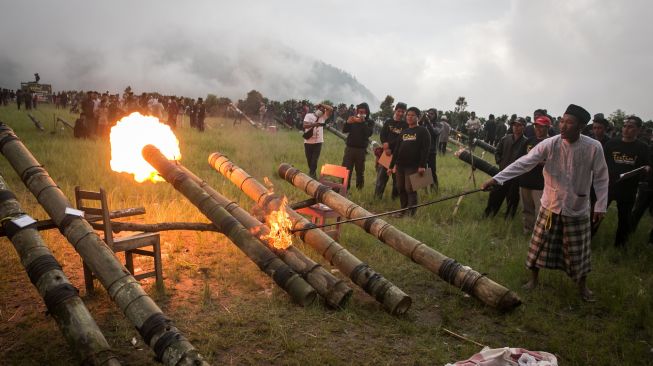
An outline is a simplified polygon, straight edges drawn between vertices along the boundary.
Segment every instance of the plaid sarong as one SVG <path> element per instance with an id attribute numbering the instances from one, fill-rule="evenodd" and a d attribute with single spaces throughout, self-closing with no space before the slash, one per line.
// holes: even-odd
<path id="1" fill-rule="evenodd" d="M 591 271 L 591 225 L 589 216 L 577 217 L 564 216 L 553 213 L 541 206 L 536 222 L 530 244 L 526 265 L 529 269 L 536 268 L 560 269 L 565 271 L 573 280 L 577 281 Z"/>

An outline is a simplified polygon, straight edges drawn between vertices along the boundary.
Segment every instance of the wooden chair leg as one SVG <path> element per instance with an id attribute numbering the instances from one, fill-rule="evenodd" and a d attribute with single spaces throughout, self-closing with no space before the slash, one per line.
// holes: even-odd
<path id="1" fill-rule="evenodd" d="M 159 290 L 162 290 L 164 286 L 163 281 L 162 266 L 160 246 L 160 242 L 158 240 L 153 246 L 154 261 L 156 276 L 156 285 Z"/>
<path id="2" fill-rule="evenodd" d="M 83 261 L 83 269 L 84 277 L 86 292 L 87 295 L 90 296 L 94 294 L 94 278 L 91 270 Z"/>
<path id="3" fill-rule="evenodd" d="M 132 277 L 135 273 L 134 274 L 133 258 L 133 254 L 132 252 L 128 250 L 129 251 L 125 251 L 125 265 L 128 270 L 132 275 Z"/>

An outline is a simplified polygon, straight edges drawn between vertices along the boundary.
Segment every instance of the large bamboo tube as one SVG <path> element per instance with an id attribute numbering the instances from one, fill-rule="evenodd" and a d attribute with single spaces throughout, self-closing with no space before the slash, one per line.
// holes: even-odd
<path id="1" fill-rule="evenodd" d="M 111 350 L 109 345 L 86 307 L 78 295 L 78 291 L 70 282 L 62 270 L 60 265 L 47 246 L 33 224 L 34 220 L 25 214 L 12 191 L 10 191 L 3 177 L 0 175 L 0 221 L 15 249 L 33 285 L 35 286 L 69 345 L 82 365 L 121 365 Z"/>
<path id="2" fill-rule="evenodd" d="M 519 305 L 521 301 L 515 293 L 473 270 L 440 253 L 423 243 L 409 236 L 378 217 L 354 222 L 359 226 L 410 259 L 438 275 L 443 279 L 489 305 L 504 310 L 509 310 Z M 288 164 L 281 164 L 279 168 L 279 175 L 296 187 L 303 190 L 318 201 L 327 205 L 348 219 L 363 218 L 373 214 L 333 191 L 327 186 L 302 173 Z"/>
<path id="3" fill-rule="evenodd" d="M 488 152 L 492 154 L 495 154 L 496 152 L 496 147 L 493 146 L 480 139 L 476 138 L 474 138 L 473 142 L 474 146 L 477 146 Z"/>
<path id="4" fill-rule="evenodd" d="M 125 267 L 119 262 L 110 248 L 101 239 L 88 222 L 75 211 L 69 201 L 47 172 L 18 138 L 10 127 L 0 123 L 0 151 L 6 157 L 25 185 L 29 189 L 102 284 L 110 296 L 136 328 L 146 342 L 154 351 L 158 360 L 167 365 L 207 365 L 199 353 L 162 312 Z"/>
<path id="5" fill-rule="evenodd" d="M 334 276 L 322 266 L 309 258 L 297 248 L 292 245 L 285 249 L 277 249 L 267 243 L 269 242 L 263 238 L 269 235 L 270 230 L 268 226 L 262 223 L 242 208 L 235 202 L 228 199 L 210 186 L 185 167 L 180 165 L 179 168 L 192 179 L 246 228 L 250 230 L 255 236 L 296 272 L 302 276 L 325 300 L 328 306 L 335 308 L 344 308 L 352 295 L 352 289 L 342 280 L 340 280 Z"/>
<path id="6" fill-rule="evenodd" d="M 498 174 L 500 170 L 497 166 L 490 163 L 480 157 L 473 155 L 469 151 L 464 149 L 460 149 L 460 150 L 454 153 L 459 159 L 471 165 L 473 169 L 478 169 L 487 174 L 491 176 Z"/>
<path id="7" fill-rule="evenodd" d="M 155 146 L 148 145 L 143 148 L 142 154 L 146 161 L 152 165 L 166 181 L 170 183 L 192 203 L 226 236 L 263 271 L 267 274 L 299 304 L 303 306 L 309 305 L 316 299 L 316 291 L 296 273 L 270 250 L 257 239 L 191 178 L 174 163 L 167 160 Z"/>
<path id="8" fill-rule="evenodd" d="M 400 289 L 357 258 L 320 229 L 314 229 L 297 234 L 303 241 L 312 247 L 335 267 L 383 305 L 386 310 L 392 314 L 397 315 L 405 313 L 410 307 L 412 302 L 411 298 Z M 225 156 L 219 153 L 214 153 L 209 156 L 209 164 L 231 181 L 268 213 L 278 209 L 281 205 L 281 198 L 267 190 L 267 188 L 234 164 Z M 314 226 L 311 222 L 291 209 L 286 208 L 295 229 Z"/>

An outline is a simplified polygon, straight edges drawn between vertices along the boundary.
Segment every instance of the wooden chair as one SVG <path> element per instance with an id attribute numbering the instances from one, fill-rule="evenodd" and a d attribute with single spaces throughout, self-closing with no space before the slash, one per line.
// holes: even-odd
<path id="1" fill-rule="evenodd" d="M 341 195 L 347 197 L 347 189 L 349 177 L 349 172 L 346 167 L 328 164 L 324 164 L 321 169 L 319 181 L 323 184 L 328 186 Z M 340 214 L 323 204 L 318 203 L 309 207 L 298 209 L 297 212 L 310 217 L 312 222 L 317 225 L 321 225 L 326 224 L 327 219 L 335 218 L 336 222 L 342 221 Z M 324 228 L 323 230 L 335 240 L 339 240 L 340 226 L 338 223 L 334 228 Z"/>
<path id="2" fill-rule="evenodd" d="M 102 219 L 98 221 L 103 227 L 103 239 L 106 243 L 115 253 L 120 252 L 125 252 L 125 266 L 137 280 L 154 276 L 156 277 L 156 284 L 159 289 L 163 289 L 163 281 L 160 245 L 160 234 L 141 232 L 127 236 L 115 237 L 112 230 L 112 225 L 110 219 L 110 211 L 105 191 L 101 187 L 99 192 L 81 190 L 79 186 L 75 186 L 75 197 L 77 209 L 84 211 L 86 219 L 97 217 Z M 137 273 L 134 272 L 133 258 L 134 254 L 153 257 L 154 263 L 154 271 Z M 85 283 L 87 294 L 92 294 L 94 291 L 92 270 L 83 262 Z M 100 207 L 89 205 L 93 201 L 99 202 Z M 152 250 L 145 250 L 140 248 L 152 246 Z"/>

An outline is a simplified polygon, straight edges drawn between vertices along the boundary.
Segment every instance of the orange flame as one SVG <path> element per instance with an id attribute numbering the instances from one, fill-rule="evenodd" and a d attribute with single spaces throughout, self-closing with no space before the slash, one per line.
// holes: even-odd
<path id="1" fill-rule="evenodd" d="M 266 222 L 270 229 L 270 233 L 262 239 L 266 239 L 270 245 L 277 249 L 285 249 L 292 245 L 292 234 L 291 236 L 292 222 L 286 211 L 287 199 L 284 197 L 278 210 L 271 212 L 266 218 Z"/>
<path id="2" fill-rule="evenodd" d="M 141 151 L 143 147 L 149 144 L 156 146 L 168 160 L 181 160 L 178 140 L 168 125 L 159 122 L 158 118 L 151 116 L 144 116 L 136 111 L 120 120 L 111 130 L 110 136 L 111 148 L 111 159 L 110 163 L 111 169 L 117 172 L 126 172 L 134 175 L 134 179 L 139 183 L 148 180 L 154 182 L 165 181 L 157 172 L 142 156 Z"/>

